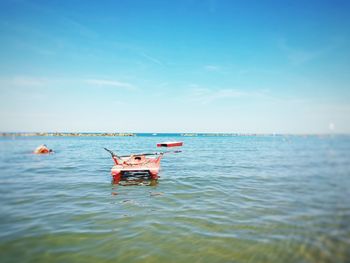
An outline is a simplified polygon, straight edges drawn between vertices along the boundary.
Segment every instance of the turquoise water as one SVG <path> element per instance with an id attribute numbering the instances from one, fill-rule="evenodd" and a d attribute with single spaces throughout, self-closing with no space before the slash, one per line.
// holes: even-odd
<path id="1" fill-rule="evenodd" d="M 147 137 L 90 137 L 86 138 L 30 137 L 0 138 L 0 262 L 232 262 L 350 262 L 350 136 L 318 137 L 277 136 L 199 137 Z M 150 186 L 144 185 L 124 186 L 111 184 L 110 169 L 113 161 L 103 147 L 110 148 L 120 154 L 154 151 L 156 142 L 174 140 L 184 140 L 183 153 L 168 155 L 162 160 L 161 177 L 156 185 Z M 56 154 L 39 156 L 29 153 L 42 142 L 55 150 Z"/>

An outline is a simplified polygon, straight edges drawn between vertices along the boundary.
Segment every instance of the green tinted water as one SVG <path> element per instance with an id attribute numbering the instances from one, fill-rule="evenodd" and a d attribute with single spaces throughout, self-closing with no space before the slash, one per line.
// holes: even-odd
<path id="1" fill-rule="evenodd" d="M 240 262 L 350 262 L 350 137 L 267 137 L 210 137 L 178 138 L 186 141 L 182 154 L 166 156 L 162 161 L 161 178 L 156 186 L 123 186 L 111 184 L 110 171 L 113 162 L 102 147 L 110 148 L 121 154 L 154 150 L 154 143 L 175 138 L 145 137 L 119 138 L 1 138 L 0 143 L 0 238 L 1 262 Z M 42 142 L 47 144 L 57 152 L 48 156 L 36 156 L 29 152 Z"/>

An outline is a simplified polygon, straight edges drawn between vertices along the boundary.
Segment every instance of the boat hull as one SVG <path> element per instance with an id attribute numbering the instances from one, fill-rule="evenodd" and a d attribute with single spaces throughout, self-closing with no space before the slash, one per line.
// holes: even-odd
<path id="1" fill-rule="evenodd" d="M 158 142 L 157 147 L 178 147 L 183 146 L 183 142 L 164 142 L 163 143 L 159 143 Z"/>
<path id="2" fill-rule="evenodd" d="M 124 158 L 121 160 L 115 160 L 116 164 L 112 167 L 111 172 L 112 177 L 114 182 L 117 183 L 122 180 L 128 180 L 137 178 L 146 179 L 157 180 L 159 177 L 160 165 L 160 161 L 162 156 L 155 158 L 147 158 L 144 156 L 132 156 Z"/>

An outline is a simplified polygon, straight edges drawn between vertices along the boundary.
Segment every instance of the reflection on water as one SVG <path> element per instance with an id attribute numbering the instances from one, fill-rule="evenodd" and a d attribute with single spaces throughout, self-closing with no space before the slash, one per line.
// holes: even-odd
<path id="1" fill-rule="evenodd" d="M 0 250 L 1 262 L 192 262 L 349 262 L 350 232 L 350 137 L 344 136 L 324 137 L 271 136 L 251 137 L 186 137 L 183 152 L 178 155 L 170 155 L 163 159 L 159 182 L 132 178 L 111 185 L 110 167 L 114 164 L 105 153 L 103 147 L 119 149 L 120 154 L 149 151 L 160 139 L 152 137 L 105 138 L 0 138 Z M 39 156 L 28 153 L 41 143 L 45 143 L 56 151 L 55 155 Z M 161 138 L 165 141 L 172 138 Z"/>

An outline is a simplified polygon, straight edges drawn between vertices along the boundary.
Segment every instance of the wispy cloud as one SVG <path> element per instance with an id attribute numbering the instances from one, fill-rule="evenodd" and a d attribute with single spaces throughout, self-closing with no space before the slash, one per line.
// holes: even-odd
<path id="1" fill-rule="evenodd" d="M 89 27 L 74 19 L 68 17 L 62 16 L 61 17 L 60 19 L 62 24 L 66 27 L 84 37 L 91 38 L 97 38 L 98 36 L 97 32 L 96 32 Z"/>
<path id="2" fill-rule="evenodd" d="M 47 84 L 49 80 L 41 78 L 25 77 L 15 77 L 14 79 L 13 77 L 12 83 L 17 86 L 43 86 Z"/>
<path id="3" fill-rule="evenodd" d="M 207 65 L 203 67 L 205 68 L 204 69 L 207 71 L 212 72 L 216 72 L 221 70 L 221 67 L 216 65 Z"/>
<path id="4" fill-rule="evenodd" d="M 163 63 L 158 59 L 154 57 L 148 55 L 144 53 L 141 53 L 140 55 L 150 61 L 156 64 L 163 66 Z"/>
<path id="5" fill-rule="evenodd" d="M 212 102 L 224 99 L 248 98 L 257 97 L 261 97 L 266 96 L 265 91 L 255 92 L 244 91 L 237 89 L 218 89 L 214 90 L 206 88 L 195 87 L 190 90 L 190 96 L 189 96 L 191 100 L 198 103 L 205 104 L 212 103 Z"/>
<path id="6" fill-rule="evenodd" d="M 1 88 L 12 87 L 41 87 L 47 85 L 49 81 L 48 80 L 48 79 L 36 77 L 22 76 L 15 76 L 13 77 L 1 78 L 0 81 Z"/>
<path id="7" fill-rule="evenodd" d="M 104 87 L 102 86 L 113 87 L 118 88 L 131 90 L 135 90 L 136 88 L 135 86 L 131 84 L 126 82 L 122 82 L 113 80 L 99 79 L 86 79 L 85 82 L 91 85 L 99 86 Z"/>
<path id="8" fill-rule="evenodd" d="M 311 50 L 307 50 L 299 48 L 292 47 L 288 45 L 286 40 L 285 39 L 281 39 L 278 45 L 281 50 L 285 52 L 289 61 L 294 65 L 299 65 L 319 58 L 333 50 L 335 47 L 334 45 L 330 45 L 325 47 L 316 47 L 315 49 Z"/>

